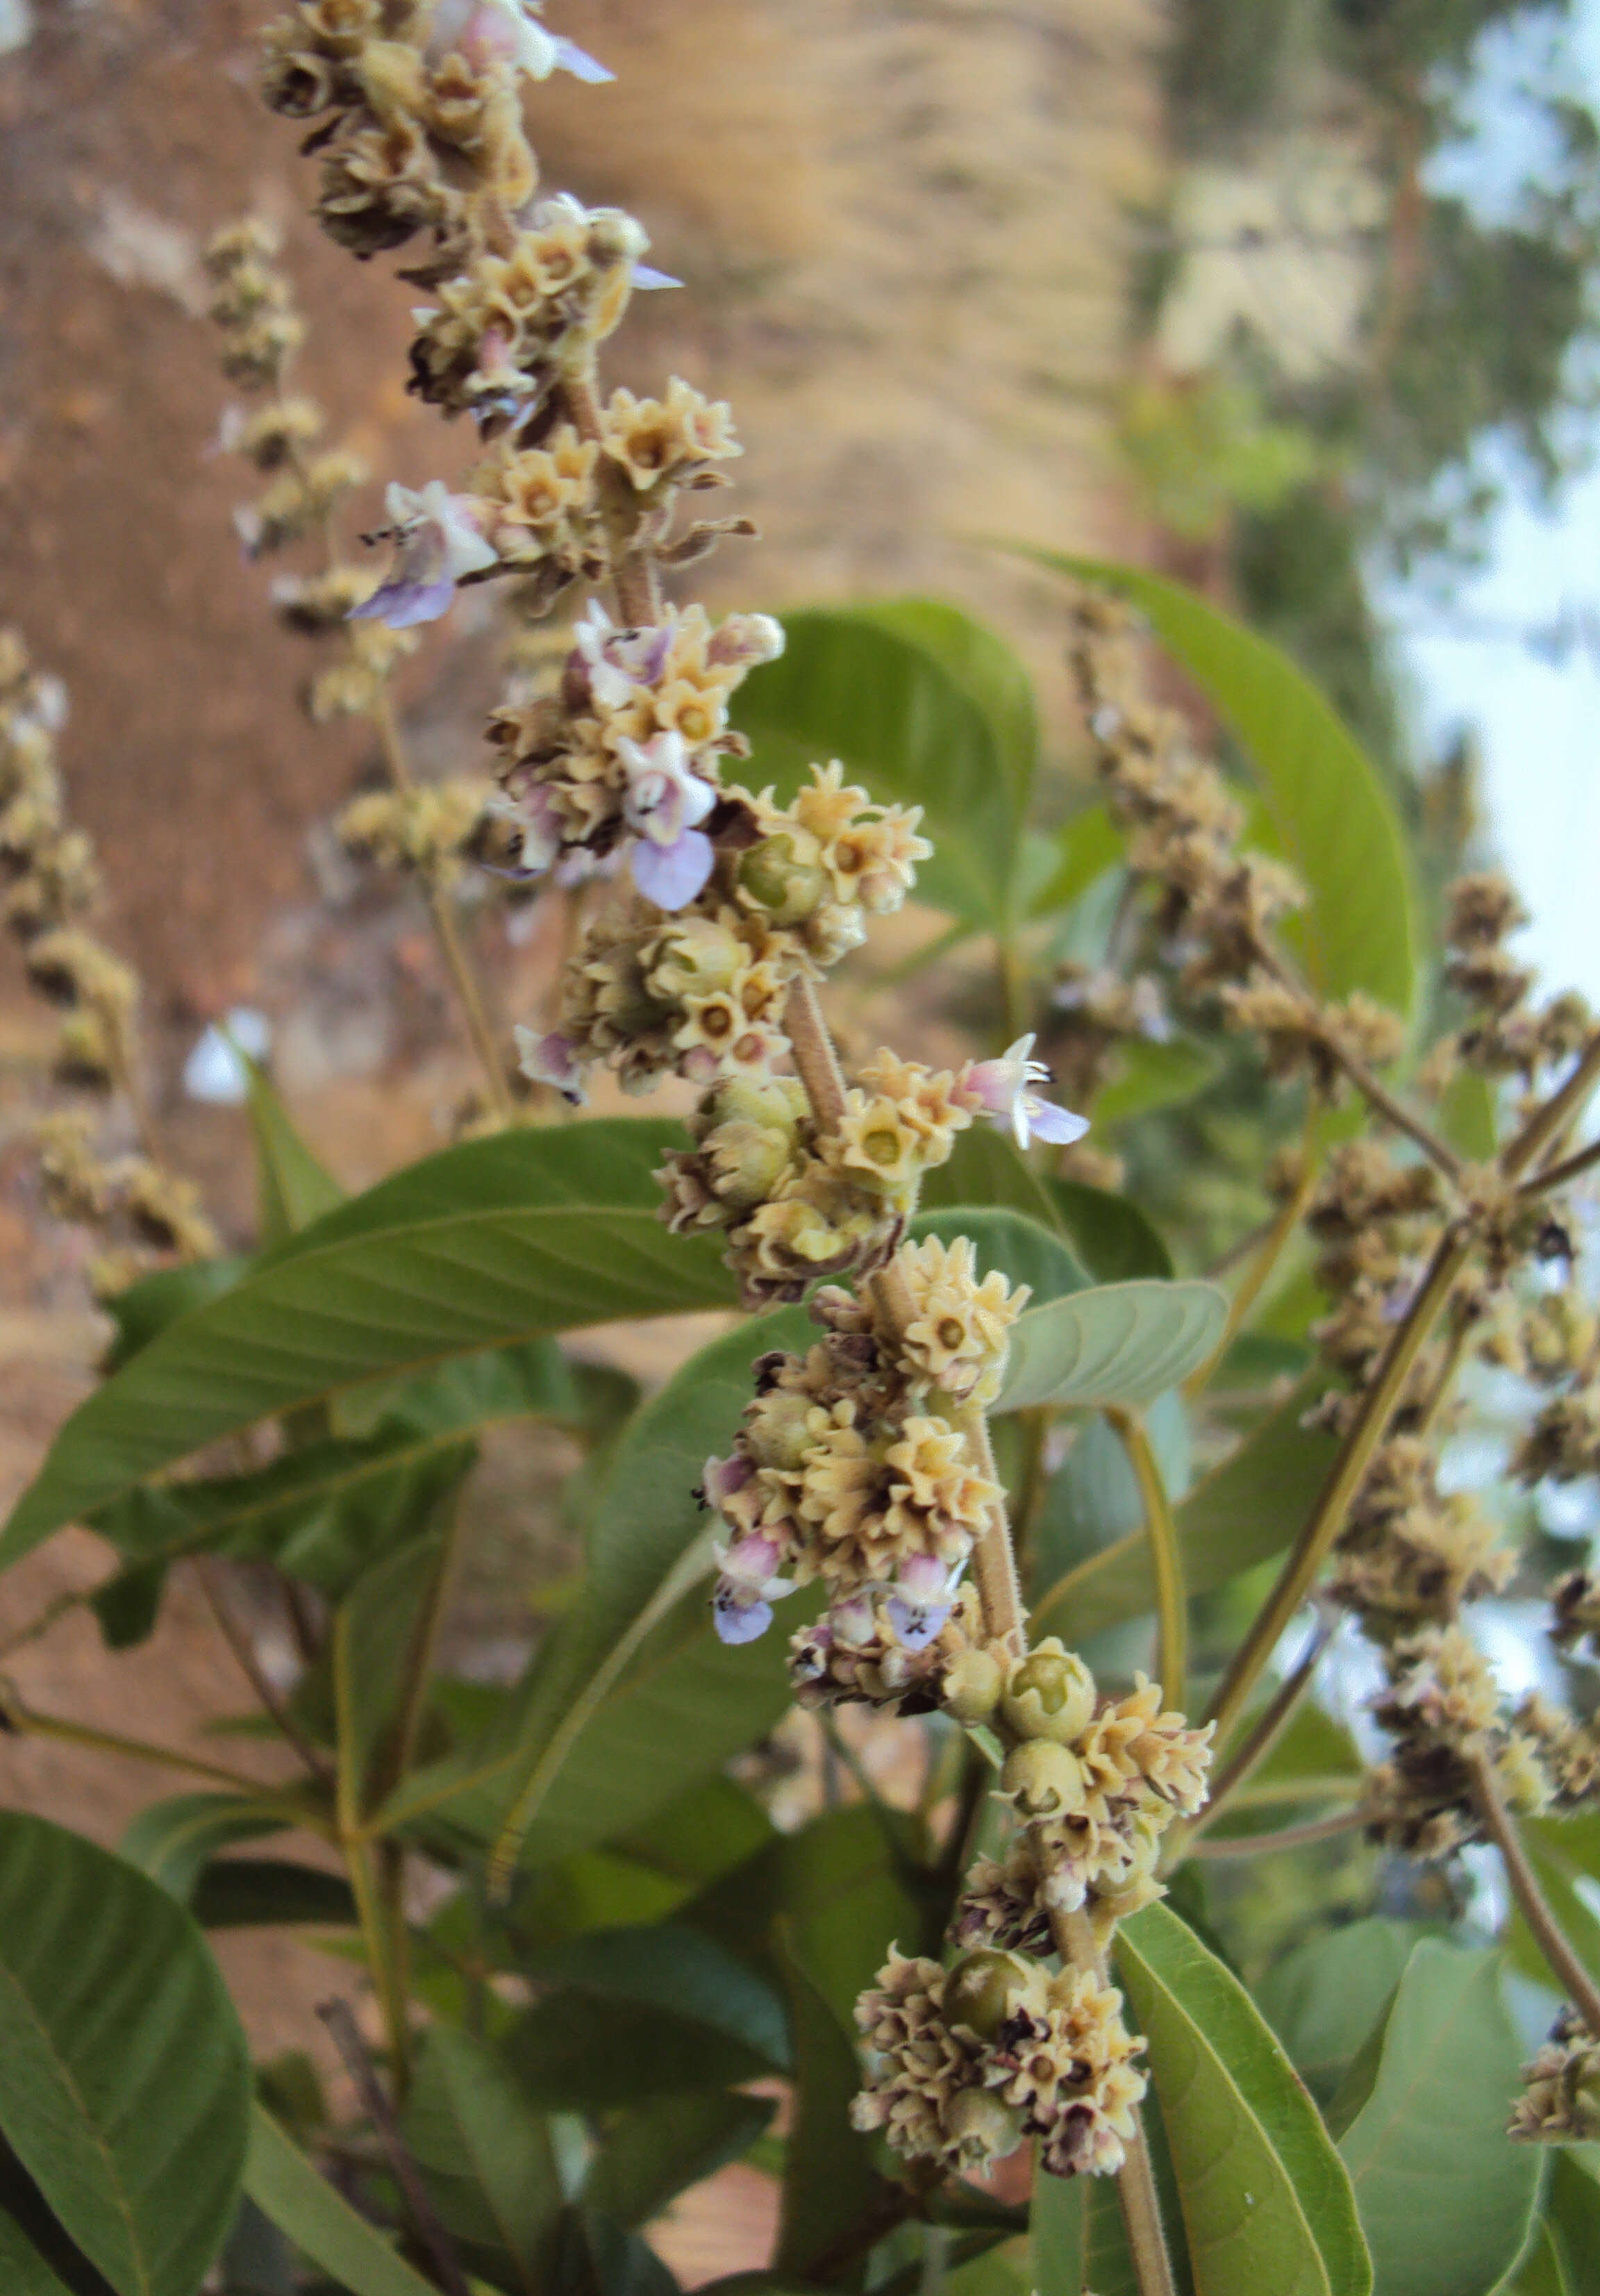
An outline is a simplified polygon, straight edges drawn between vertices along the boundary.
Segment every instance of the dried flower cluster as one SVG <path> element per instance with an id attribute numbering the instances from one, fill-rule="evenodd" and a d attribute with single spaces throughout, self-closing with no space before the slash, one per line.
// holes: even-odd
<path id="1" fill-rule="evenodd" d="M 1524 2088 L 1514 2107 L 1507 2132 L 1515 2139 L 1558 2144 L 1591 2144 L 1600 2139 L 1600 2044 L 1571 2009 L 1561 2011 L 1549 2037 L 1523 2070 Z"/>
<path id="2" fill-rule="evenodd" d="M 100 890 L 93 843 L 70 819 L 54 742 L 67 715 L 67 697 L 58 680 L 34 673 L 20 636 L 0 628 L 0 869 L 7 881 L 4 920 L 20 945 L 31 986 L 62 1011 L 53 1067 L 58 1084 L 101 1097 L 120 1091 L 144 1130 L 135 1038 L 138 976 L 86 925 Z M 195 1259 L 216 1253 L 219 1243 L 191 1184 L 176 1176 L 149 1150 L 111 1153 L 103 1149 L 104 1114 L 80 1108 L 54 1115 L 39 1128 L 40 1174 L 45 1201 L 53 1216 L 84 1226 L 103 1240 L 88 1272 L 97 1295 L 109 1298 L 167 1254 Z"/>
<path id="3" fill-rule="evenodd" d="M 1125 2029 L 1120 1994 L 1092 1970 L 1068 1965 L 1054 1975 L 1015 1955 L 981 1949 L 964 1956 L 948 1972 L 931 1960 L 891 1955 L 876 1987 L 861 1997 L 856 2013 L 868 2051 L 869 2085 L 857 2101 L 851 2117 L 860 2130 L 882 2129 L 896 2150 L 971 2171 L 1007 2154 L 1027 2136 L 1039 2139 L 1041 2162 L 1052 2174 L 1112 2173 L 1120 2166 L 1147 2080 L 1134 2060 L 1143 2043 Z"/>

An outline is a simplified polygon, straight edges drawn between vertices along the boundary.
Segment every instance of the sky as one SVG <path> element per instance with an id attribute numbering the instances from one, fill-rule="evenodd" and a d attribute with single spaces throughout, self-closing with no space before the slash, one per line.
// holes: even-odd
<path id="1" fill-rule="evenodd" d="M 1596 467 L 1569 485 L 1551 510 L 1522 498 L 1509 499 L 1495 519 L 1484 572 L 1462 584 L 1442 612 L 1420 585 L 1385 594 L 1419 722 L 1436 749 L 1465 724 L 1474 727 L 1481 746 L 1483 794 L 1497 857 L 1516 882 L 1534 920 L 1521 945 L 1551 987 L 1577 986 L 1600 1004 L 1600 418 L 1596 418 Z M 1535 143 L 1509 89 L 1519 59 L 1503 48 L 1486 60 L 1478 146 L 1439 168 L 1440 184 L 1466 188 L 1491 206 L 1505 181 L 1538 157 Z M 1571 51 L 1591 98 L 1600 98 L 1600 0 L 1579 0 L 1571 28 Z M 1593 621 L 1593 644 L 1572 646 L 1560 662 L 1539 659 L 1514 635 L 1582 616 Z"/>

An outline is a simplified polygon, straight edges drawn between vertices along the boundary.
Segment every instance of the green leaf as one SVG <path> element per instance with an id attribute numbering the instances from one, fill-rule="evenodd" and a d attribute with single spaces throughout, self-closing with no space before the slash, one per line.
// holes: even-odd
<path id="1" fill-rule="evenodd" d="M 1372 2091 L 1341 2140 L 1383 2296 L 1485 2296 L 1514 2262 L 1526 2234 L 1541 2169 L 1535 2147 L 1510 2144 L 1504 2134 L 1524 2053 L 1503 1998 L 1499 1953 L 1466 1951 L 1426 1939 L 1417 1945 L 1404 1972 L 1385 2026 Z"/>
<path id="2" fill-rule="evenodd" d="M 181 1904 L 188 1904 L 202 1869 L 221 1849 L 283 1831 L 294 1823 L 291 1814 L 260 1798 L 228 1792 L 198 1792 L 169 1798 L 145 1808 L 131 1823 L 121 1842 L 120 1856 L 161 1886 Z"/>
<path id="3" fill-rule="evenodd" d="M 427 2034 L 405 2120 L 405 2135 L 447 2229 L 464 2248 L 485 2257 L 487 2269 L 508 2261 L 516 2286 L 532 2295 L 542 2286 L 542 2256 L 562 2206 L 562 2185 L 547 2124 L 533 2109 L 496 2051 L 464 2031 L 436 2025 Z"/>
<path id="4" fill-rule="evenodd" d="M 20 2223 L 4 2209 L 10 2196 L 0 2183 L 0 2283 L 8 2296 L 75 2296 L 75 2292 L 51 2267 Z M 50 2245 L 50 2227 L 40 2226 L 41 2234 Z"/>
<path id="5" fill-rule="evenodd" d="M 1555 2259 L 1562 2274 L 1562 2296 L 1585 2296 L 1592 2291 L 1600 2249 L 1600 2185 L 1592 2168 L 1592 2148 L 1559 2150 L 1553 2162 L 1546 2206 L 1545 2231 Z"/>
<path id="6" fill-rule="evenodd" d="M 786 2145 L 779 2241 L 774 2267 L 777 2274 L 804 2278 L 834 2250 L 882 2215 L 896 2195 L 875 2169 L 867 2142 L 849 2122 L 849 2103 L 861 2084 L 855 2048 L 831 2006 L 791 1953 L 785 1955 L 796 2058 L 795 2108 Z"/>
<path id="7" fill-rule="evenodd" d="M 920 1213 L 912 1230 L 918 1238 L 933 1234 L 948 1244 L 964 1235 L 973 1242 L 980 1275 L 997 1269 L 1013 1289 L 1025 1283 L 1032 1291 L 1034 1307 L 1088 1287 L 1090 1277 L 1074 1253 L 1052 1227 L 1013 1210 L 964 1205 Z"/>
<path id="8" fill-rule="evenodd" d="M 661 1120 L 622 1119 L 513 1132 L 455 1146 L 382 1183 L 263 1258 L 227 1292 L 171 1324 L 73 1413 L 0 1538 L 0 1563 L 13 1562 L 62 1524 L 86 1516 L 212 1441 L 377 1378 L 416 1371 L 447 1358 L 588 1324 L 729 1304 L 732 1286 L 713 1242 L 670 1237 L 658 1216 L 660 1193 L 652 1174 L 682 1132 Z"/>
<path id="9" fill-rule="evenodd" d="M 661 2096 L 679 2097 L 701 2090 L 719 2090 L 772 2075 L 767 2058 L 726 2034 L 669 2012 L 648 2009 L 634 1999 L 570 1988 L 549 1993 L 521 2017 L 504 2041 L 504 2053 L 529 2098 L 546 2112 L 605 2112 Z"/>
<path id="10" fill-rule="evenodd" d="M 1283 2040 L 1290 2056 L 1320 2104 L 1327 2105 L 1354 2059 L 1386 2014 L 1401 1975 L 1420 1933 L 1416 1924 L 1375 1915 L 1324 1933 L 1294 1948 L 1270 1970 L 1257 1991 L 1259 2008 Z"/>
<path id="11" fill-rule="evenodd" d="M 770 2123 L 776 2107 L 770 2099 L 715 2093 L 658 2100 L 627 2114 L 610 2131 L 584 2185 L 584 2203 L 627 2227 L 640 2225 L 657 2214 L 676 2194 L 744 2154 Z"/>
<path id="12" fill-rule="evenodd" d="M 1280 2046 L 1236 1980 L 1169 1909 L 1158 1903 L 1121 1926 L 1117 1941 L 1118 1972 L 1150 2046 L 1150 2061 L 1178 2188 L 1196 2296 L 1235 2296 L 1245 2288 L 1270 2288 L 1276 2296 L 1367 2296 L 1374 2284 L 1348 2177 L 1318 2114 Z"/>
<path id="13" fill-rule="evenodd" d="M 215 1964 L 192 1920 L 155 1882 L 96 1846 L 39 1817 L 0 1814 L 0 2128 L 71 2241 L 121 2296 L 194 2296 L 233 2223 L 244 2162 L 250 2070 L 243 2036 Z"/>
<path id="14" fill-rule="evenodd" d="M 1416 983 L 1415 894 L 1401 832 L 1386 791 L 1369 759 L 1318 690 L 1284 652 L 1177 584 L 1127 566 L 1017 545 L 1015 554 L 1077 580 L 1101 584 L 1127 596 L 1146 615 L 1163 644 L 1188 672 L 1238 740 L 1253 768 L 1283 849 L 1311 897 L 1303 926 L 1306 961 L 1314 987 L 1325 997 L 1342 998 L 1361 989 L 1407 1016 L 1413 1011 Z"/>
<path id="15" fill-rule="evenodd" d="M 244 2186 L 253 2202 L 305 2256 L 352 2296 L 437 2296 L 437 2292 L 316 2171 L 269 2113 L 258 2104 L 250 2112 Z"/>
<path id="16" fill-rule="evenodd" d="M 234 1048 L 244 1069 L 248 1111 L 257 1156 L 259 1221 L 262 1242 L 272 1244 L 303 1229 L 345 1201 L 346 1193 L 306 1144 L 263 1066 Z"/>
<path id="17" fill-rule="evenodd" d="M 1299 1425 L 1307 1400 L 1303 1395 L 1292 1398 L 1226 1461 L 1200 1483 L 1177 1512 L 1186 1589 L 1192 1596 L 1210 1591 L 1287 1546 L 1315 1499 L 1335 1447 L 1327 1436 Z M 1155 1607 L 1147 1535 L 1142 1529 L 1067 1571 L 1040 1599 L 1034 1621 L 1037 1634 L 1060 1633 L 1074 1643 L 1125 1619 L 1145 1614 Z"/>
<path id="18" fill-rule="evenodd" d="M 234 1284 L 253 1263 L 240 1255 L 159 1269 L 143 1277 L 103 1304 L 115 1328 L 115 1334 L 102 1367 L 108 1374 L 119 1370 L 172 1323 L 219 1297 Z"/>
<path id="19" fill-rule="evenodd" d="M 293 1925 L 349 1927 L 357 1923 L 357 1909 L 349 1886 L 340 1875 L 284 1859 L 224 1858 L 214 1859 L 201 1874 L 193 1888 L 190 1907 L 197 1922 L 205 1930 Z"/>
<path id="20" fill-rule="evenodd" d="M 1600 1812 L 1580 1812 L 1521 1821 L 1523 1841 L 1541 1888 L 1566 1936 L 1591 1970 L 1600 1970 L 1600 1917 L 1594 1909 L 1593 1892 L 1596 1877 L 1600 1874 Z M 1519 1912 L 1514 1917 L 1508 1942 L 1513 1961 L 1522 1973 L 1547 1985 L 1549 1980 L 1548 1966 Z"/>
<path id="21" fill-rule="evenodd" d="M 792 2058 L 784 2003 L 771 1986 L 746 1964 L 697 1929 L 677 1923 L 663 1923 L 603 1932 L 589 1932 L 534 1959 L 528 1972 L 537 1981 L 565 1984 L 670 2014 L 742 2044 L 776 2070 L 788 2070 Z"/>
<path id="22" fill-rule="evenodd" d="M 956 1136 L 950 1159 L 926 1175 L 920 1199 L 923 1216 L 937 1215 L 952 1207 L 981 1206 L 992 1210 L 1010 1210 L 1022 1214 L 1061 1233 L 1063 1223 L 1048 1185 L 1035 1172 L 1009 1134 L 987 1122 L 976 1122 Z"/>
<path id="23" fill-rule="evenodd" d="M 1052 865 L 1030 892 L 1027 910 L 1030 916 L 1054 914 L 1069 907 L 1109 869 L 1118 865 L 1124 858 L 1125 840 L 1104 806 L 1097 803 L 1081 810 L 1056 830 L 1047 844 L 1053 850 Z"/>
<path id="24" fill-rule="evenodd" d="M 137 1488 L 94 1516 L 94 1527 L 123 1554 L 137 1561 L 165 1560 L 201 1548 L 245 1559 L 267 1559 L 337 1602 L 365 1568 L 427 1530 L 440 1503 L 474 1463 L 476 1439 L 495 1428 L 537 1416 L 581 1425 L 588 1406 L 556 1343 L 543 1340 L 469 1356 L 390 1391 L 376 1428 L 367 1436 L 311 1441 L 251 1473 Z"/>
<path id="25" fill-rule="evenodd" d="M 1170 1252 L 1148 1218 L 1129 1199 L 1077 1182 L 1052 1177 L 1046 1185 L 1056 1216 L 1097 1283 L 1106 1284 L 1143 1277 L 1169 1279 L 1174 1272 Z"/>
<path id="26" fill-rule="evenodd" d="M 1039 2296 L 1077 2296 L 1090 2284 L 1088 2276 L 1087 2202 L 1093 2180 L 1086 2177 L 1060 2178 L 1036 2166 L 1030 2215 L 1030 2284 Z"/>
<path id="27" fill-rule="evenodd" d="M 638 2234 L 628 2231 L 597 2212 L 570 2208 L 562 2218 L 560 2241 L 551 2282 L 552 2296 L 677 2296 L 677 2283 L 669 2268 Z"/>
<path id="28" fill-rule="evenodd" d="M 165 1561 L 160 1560 L 127 1568 L 96 1589 L 90 1600 L 107 1650 L 118 1652 L 141 1644 L 153 1631 L 167 1584 L 168 1571 Z"/>
<path id="29" fill-rule="evenodd" d="M 334 1615 L 330 1639 L 342 1809 L 365 1816 L 371 1793 L 380 1790 L 391 1728 L 396 1726 L 403 1693 L 414 1663 L 423 1608 L 432 1596 L 444 1560 L 442 1539 L 421 1539 L 385 1558 L 363 1576 Z"/>
<path id="30" fill-rule="evenodd" d="M 889 626 L 874 611 L 808 610 L 784 617 L 787 643 L 783 658 L 753 672 L 741 689 L 734 709 L 734 724 L 754 744 L 750 785 L 775 784 L 782 799 L 804 783 L 809 764 L 838 758 L 865 781 L 874 800 L 922 805 L 936 855 L 919 868 L 918 896 L 974 924 L 1003 928 L 1010 919 L 1027 791 L 1018 774 L 1014 710 L 997 723 L 973 700 L 964 680 L 975 674 L 976 643 L 956 675 L 922 641 Z"/>
<path id="31" fill-rule="evenodd" d="M 655 1635 L 642 1656 L 632 1638 L 685 1571 L 693 1579 L 693 1553 L 706 1536 L 707 1518 L 695 1496 L 708 1456 L 726 1451 L 751 1393 L 751 1364 L 767 1349 L 807 1347 L 816 1329 L 800 1309 L 747 1321 L 697 1353 L 631 1421 L 615 1451 L 591 1524 L 584 1592 L 548 1639 L 524 1685 L 482 1742 L 457 1757 L 414 1773 L 385 1809 L 384 1823 L 396 1825 L 423 1810 L 447 1808 L 452 1820 L 490 1840 L 521 1798 L 524 1857 L 551 1862 L 636 1824 L 712 1770 L 778 1718 L 790 1697 L 777 1636 L 731 1652 L 714 1642 L 704 1599 Z"/>
<path id="32" fill-rule="evenodd" d="M 1080 1427 L 1064 1462 L 1046 1486 L 1033 1528 L 1030 1571 L 1036 1593 L 1050 1589 L 1066 1572 L 1110 1546 L 1144 1531 L 1145 1507 L 1125 1446 L 1106 1420 L 1096 1415 Z M 1166 1490 L 1176 1504 L 1190 1481 L 1190 1444 L 1187 1412 L 1180 1396 L 1170 1390 L 1150 1407 L 1145 1424 Z"/>
<path id="33" fill-rule="evenodd" d="M 853 616 L 912 642 L 931 656 L 984 715 L 995 734 L 1006 776 L 1020 808 L 1025 810 L 1038 764 L 1039 728 L 1032 678 L 1026 666 L 1000 636 L 956 607 L 942 601 L 914 597 L 860 603 L 849 610 Z"/>
<path id="34" fill-rule="evenodd" d="M 1164 1043 L 1134 1040 L 1119 1048 L 1117 1071 L 1093 1102 L 1092 1115 L 1096 1130 L 1107 1129 L 1159 1109 L 1177 1105 L 1195 1096 L 1213 1081 L 1222 1068 L 1218 1052 L 1181 1037 Z"/>
<path id="35" fill-rule="evenodd" d="M 1228 1309 L 1224 1293 L 1210 1284 L 1189 1281 L 1165 1283 L 1146 1280 L 1092 1288 L 1026 1310 L 1013 1328 L 1010 1358 L 997 1411 L 1006 1412 L 1044 1406 L 1084 1408 L 1149 1404 L 1208 1359 L 1220 1338 Z"/>

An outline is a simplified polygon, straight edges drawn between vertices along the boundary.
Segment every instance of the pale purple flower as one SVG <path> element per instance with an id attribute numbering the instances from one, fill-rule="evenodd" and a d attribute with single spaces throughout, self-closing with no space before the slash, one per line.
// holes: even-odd
<path id="1" fill-rule="evenodd" d="M 373 596 L 352 610 L 349 619 L 378 619 L 396 629 L 440 619 L 453 603 L 457 584 L 466 575 L 481 572 L 497 563 L 497 554 L 484 537 L 477 522 L 480 506 L 474 497 L 450 494 L 442 480 L 433 480 L 419 492 L 391 483 L 385 499 L 398 554 L 389 576 Z"/>
<path id="2" fill-rule="evenodd" d="M 537 784 L 520 801 L 496 794 L 488 800 L 487 812 L 507 824 L 518 845 L 515 863 L 503 868 L 481 862 L 490 873 L 522 882 L 544 874 L 560 857 L 562 843 L 558 811 L 552 791 Z"/>
<path id="3" fill-rule="evenodd" d="M 958 1080 L 961 1096 L 1002 1127 L 1009 1126 L 1020 1147 L 1025 1150 L 1033 1136 L 1054 1144 L 1068 1144 L 1083 1136 L 1089 1128 L 1088 1119 L 1040 1098 L 1033 1087 L 1049 1081 L 1049 1069 L 1030 1057 L 1035 1037 L 1030 1033 L 1014 1042 L 1000 1058 L 967 1065 Z"/>
<path id="4" fill-rule="evenodd" d="M 776 1539 L 759 1532 L 744 1535 L 727 1547 L 714 1547 L 722 1571 L 713 1595 L 713 1623 L 718 1637 L 726 1644 L 741 1644 L 757 1639 L 773 1621 L 772 1603 L 794 1591 L 794 1583 L 776 1574 L 781 1554 Z M 734 1464 L 709 1461 L 708 1487 L 713 1469 L 724 1470 Z"/>
<path id="5" fill-rule="evenodd" d="M 871 1590 L 858 1592 L 832 1604 L 825 1621 L 832 1644 L 859 1649 L 870 1646 L 876 1638 L 877 1628 Z"/>
<path id="6" fill-rule="evenodd" d="M 783 624 L 775 618 L 762 613 L 741 613 L 730 615 L 713 634 L 707 648 L 707 659 L 714 663 L 753 667 L 767 664 L 782 656 L 787 640 Z"/>
<path id="7" fill-rule="evenodd" d="M 641 262 L 635 265 L 632 275 L 633 286 L 643 291 L 660 291 L 682 287 L 684 282 L 673 275 Z"/>
<path id="8" fill-rule="evenodd" d="M 440 0 L 434 16 L 431 50 L 435 54 L 455 49 L 477 68 L 492 62 L 509 62 L 529 78 L 543 80 L 557 70 L 565 70 L 591 84 L 610 81 L 615 76 L 574 43 L 552 34 L 538 20 L 537 8 L 528 0 Z"/>
<path id="9" fill-rule="evenodd" d="M 571 1039 L 556 1031 L 539 1037 L 535 1031 L 519 1023 L 514 1029 L 521 1072 L 535 1082 L 554 1087 L 572 1105 L 582 1105 L 584 1099 L 583 1070 L 577 1057 L 577 1048 Z"/>
<path id="10" fill-rule="evenodd" d="M 671 642 L 670 626 L 648 626 L 636 629 L 618 628 L 598 599 L 591 599 L 586 617 L 574 627 L 574 654 L 587 678 L 592 698 L 603 711 L 619 711 L 628 705 L 636 685 L 652 685 L 661 676 Z"/>
<path id="11" fill-rule="evenodd" d="M 755 1472 L 753 1462 L 743 1454 L 735 1453 L 726 1460 L 710 1456 L 705 1464 L 701 1492 L 706 1506 L 721 1509 L 730 1498 L 749 1483 Z"/>
<path id="12" fill-rule="evenodd" d="M 710 840 L 698 827 L 716 805 L 716 790 L 690 769 L 688 751 L 681 735 L 675 731 L 658 734 L 644 746 L 624 736 L 615 745 L 628 778 L 623 817 L 637 837 L 630 853 L 630 866 L 637 888 L 664 910 L 679 910 L 698 895 L 710 875 L 716 857 Z"/>
<path id="13" fill-rule="evenodd" d="M 926 1648 L 940 1632 L 950 1615 L 956 1587 L 963 1566 L 957 1564 L 954 1570 L 934 1556 L 911 1556 L 901 1565 L 886 1606 L 888 1619 L 901 1646 L 914 1652 Z"/>

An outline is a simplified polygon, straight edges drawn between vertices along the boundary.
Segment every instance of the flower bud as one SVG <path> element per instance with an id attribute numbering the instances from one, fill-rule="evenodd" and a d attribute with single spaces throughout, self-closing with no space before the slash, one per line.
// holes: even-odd
<path id="1" fill-rule="evenodd" d="M 970 1725 L 984 1722 L 992 1715 L 999 1701 L 1004 1679 L 1001 1665 L 989 1651 L 974 1647 L 962 1650 L 951 1661 L 943 1677 L 942 1695 L 945 1710 L 961 1723 Z"/>
<path id="2" fill-rule="evenodd" d="M 828 890 L 828 879 L 818 862 L 800 857 L 794 837 L 782 832 L 762 840 L 745 853 L 739 865 L 739 885 L 752 902 L 767 912 L 775 924 L 792 925 L 803 922 L 814 913 Z"/>
<path id="3" fill-rule="evenodd" d="M 981 2041 L 992 2041 L 1012 2010 L 1013 1997 L 1028 1987 L 1031 1973 L 1030 1964 L 1018 1955 L 986 1948 L 972 1952 L 956 1964 L 946 1980 L 942 2005 L 944 2019 L 948 2027 L 965 2026 Z"/>
<path id="4" fill-rule="evenodd" d="M 712 1119 L 713 1128 L 732 1121 L 746 1122 L 793 1137 L 801 1116 L 807 1111 L 802 1091 L 796 1089 L 795 1079 L 734 1076 L 720 1081 L 708 1098 L 707 1110 Z"/>
<path id="5" fill-rule="evenodd" d="M 1067 1652 L 1059 1641 L 1051 1637 L 1013 1667 L 1000 1708 L 1006 1722 L 1024 1740 L 1049 1740 L 1066 1746 L 1077 1739 L 1093 1718 L 1096 1691 L 1092 1673 L 1078 1655 Z"/>
<path id="6" fill-rule="evenodd" d="M 806 1451 L 816 1441 L 808 1425 L 813 1400 L 807 1395 L 779 1389 L 763 1399 L 747 1422 L 743 1445 L 759 1466 L 792 1472 L 801 1467 Z"/>
<path id="7" fill-rule="evenodd" d="M 1006 1757 L 1001 1774 L 1001 1791 L 1026 1818 L 1046 1817 L 1082 1809 L 1085 1799 L 1082 1767 L 1077 1757 L 1066 1748 L 1046 1739 L 1027 1739 Z"/>
<path id="8" fill-rule="evenodd" d="M 710 1170 L 710 1184 L 717 1197 L 735 1210 L 748 1210 L 768 1200 L 791 1163 L 792 1136 L 786 1131 L 736 1119 L 716 1128 L 707 1137 L 703 1148 Z"/>
<path id="9" fill-rule="evenodd" d="M 957 2148 L 962 2163 L 975 2167 L 1008 2156 L 1022 2139 L 1022 2115 L 994 2092 L 978 2087 L 961 2090 L 951 2101 L 943 2116 L 944 2130 L 951 2144 Z"/>

